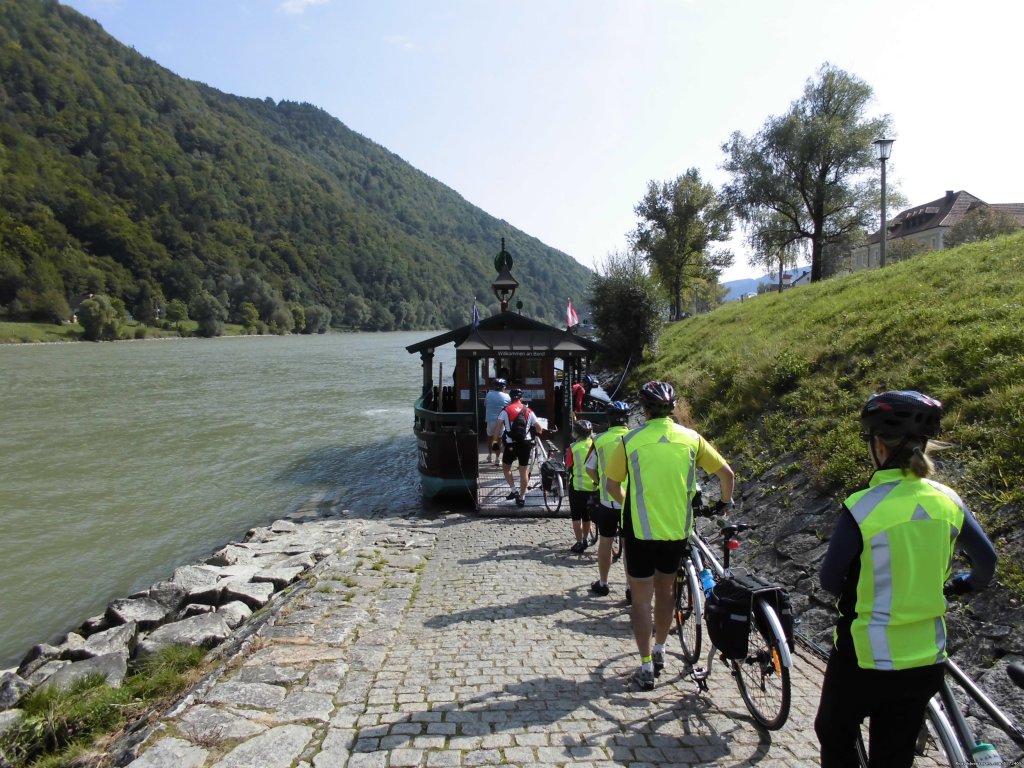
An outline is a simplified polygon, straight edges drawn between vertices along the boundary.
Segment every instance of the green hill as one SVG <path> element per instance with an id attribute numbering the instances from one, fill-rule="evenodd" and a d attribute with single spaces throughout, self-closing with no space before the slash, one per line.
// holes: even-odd
<path id="1" fill-rule="evenodd" d="M 866 483 L 870 464 L 859 434 L 858 412 L 868 396 L 880 388 L 916 388 L 941 399 L 947 409 L 942 437 L 951 447 L 938 455 L 941 480 L 958 490 L 1001 551 L 1000 578 L 1014 593 L 1024 593 L 1024 367 L 1024 233 L 916 257 L 891 266 L 723 306 L 710 313 L 676 323 L 662 334 L 658 359 L 640 370 L 637 376 L 671 380 L 687 400 L 696 427 L 711 438 L 737 468 L 740 482 L 752 483 L 769 474 L 782 486 L 788 473 L 802 473 L 821 495 L 839 496 Z M 794 515 L 783 492 L 770 514 Z M 830 533 L 815 522 L 813 532 L 825 537 Z"/>
<path id="2" fill-rule="evenodd" d="M 524 312 L 554 322 L 563 316 L 566 297 L 586 294 L 591 273 L 576 261 L 473 206 L 455 192 L 312 105 L 241 98 L 181 78 L 113 39 L 96 23 L 53 0 L 0 0 L 0 318 L 58 318 L 74 296 L 95 292 L 119 297 L 141 320 L 153 319 L 157 305 L 208 291 L 223 302 L 235 322 L 243 301 L 255 303 L 264 321 L 286 303 L 329 307 L 335 325 L 377 330 L 441 327 L 468 322 L 473 296 L 479 297 L 482 314 L 498 310 L 490 288 L 501 237 L 514 258 Z"/>

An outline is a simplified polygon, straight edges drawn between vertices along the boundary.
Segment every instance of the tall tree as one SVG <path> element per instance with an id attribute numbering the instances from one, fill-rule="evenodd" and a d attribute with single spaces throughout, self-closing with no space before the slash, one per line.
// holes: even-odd
<path id="1" fill-rule="evenodd" d="M 626 253 L 611 253 L 604 264 L 599 264 L 591 282 L 590 303 L 592 321 L 602 341 L 609 351 L 604 362 L 611 366 L 623 366 L 640 361 L 645 348 L 654 350 L 659 332 L 662 326 L 661 309 L 663 300 L 656 282 L 647 271 L 644 260 L 636 251 Z"/>
<path id="2" fill-rule="evenodd" d="M 711 244 L 728 240 L 732 230 L 732 217 L 728 205 L 712 185 L 702 182 L 698 169 L 692 168 L 672 182 L 649 182 L 647 193 L 634 210 L 641 220 L 633 235 L 634 246 L 650 265 L 653 271 L 663 282 L 670 295 L 672 320 L 681 318 L 683 289 L 697 280 L 717 276 L 717 271 L 732 265 L 733 257 L 730 251 L 711 252 Z"/>
<path id="3" fill-rule="evenodd" d="M 746 224 L 769 220 L 773 215 L 784 221 L 787 228 L 811 243 L 811 282 L 822 279 L 823 246 L 847 238 L 855 231 L 868 225 L 879 208 L 879 187 L 874 174 L 865 174 L 875 163 L 872 139 L 890 132 L 891 117 L 868 118 L 864 115 L 873 93 L 869 84 L 827 63 L 820 68 L 816 79 L 808 80 L 801 98 L 793 102 L 787 114 L 770 117 L 758 133 L 749 139 L 736 131 L 722 147 L 727 157 L 722 167 L 733 176 L 724 191 Z"/>
<path id="4" fill-rule="evenodd" d="M 762 266 L 770 273 L 777 270 L 779 292 L 783 288 L 785 268 L 795 266 L 801 245 L 804 241 L 799 232 L 794 229 L 788 220 L 771 210 L 756 213 L 747 224 L 747 242 L 753 249 L 753 254 L 748 260 L 750 266 Z"/>

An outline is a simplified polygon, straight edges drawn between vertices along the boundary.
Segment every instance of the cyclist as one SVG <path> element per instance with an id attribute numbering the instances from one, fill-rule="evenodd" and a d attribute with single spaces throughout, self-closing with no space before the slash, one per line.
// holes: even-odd
<path id="1" fill-rule="evenodd" d="M 522 402 L 523 389 L 513 388 L 509 393 L 512 402 L 500 412 L 494 434 L 495 439 L 504 434 L 504 450 L 502 456 L 502 467 L 505 478 L 511 490 L 506 499 L 515 500 L 517 506 L 524 506 L 529 479 L 529 464 L 535 436 L 543 431 L 531 409 Z M 517 492 L 512 473 L 512 461 L 518 461 L 519 487 Z"/>
<path id="2" fill-rule="evenodd" d="M 588 474 L 598 488 L 598 504 L 592 515 L 593 521 L 599 532 L 597 559 L 598 569 L 598 580 L 590 584 L 590 591 L 605 597 L 610 591 L 608 580 L 612 558 L 612 540 L 619 533 L 621 517 L 621 504 L 610 495 L 606 482 L 604 469 L 609 449 L 612 444 L 621 441 L 622 436 L 629 432 L 627 425 L 630 409 L 628 404 L 622 401 L 614 401 L 605 406 L 610 425 L 608 429 L 594 438 L 594 446 L 587 458 L 585 466 Z M 630 599 L 631 594 L 627 585 L 627 603 Z"/>
<path id="3" fill-rule="evenodd" d="M 821 587 L 838 595 L 834 647 L 827 664 L 815 725 L 823 768 L 858 765 L 855 744 L 863 719 L 870 718 L 870 766 L 911 766 L 927 703 L 942 685 L 946 647 L 944 583 L 949 573 L 954 547 L 958 545 L 971 557 L 972 572 L 955 577 L 950 587 L 958 593 L 986 587 L 993 575 L 997 558 L 992 544 L 955 491 L 928 478 L 935 472 L 928 450 L 934 449 L 943 413 L 941 402 L 919 392 L 907 390 L 879 392 L 868 399 L 860 414 L 861 436 L 866 441 L 874 470 L 867 487 L 846 499 L 821 568 Z"/>
<path id="4" fill-rule="evenodd" d="M 596 379 L 589 375 L 583 375 L 581 382 L 574 383 L 572 387 L 573 413 L 578 414 L 582 412 L 583 408 L 584 397 L 597 385 Z"/>
<path id="5" fill-rule="evenodd" d="M 588 420 L 580 419 L 573 424 L 572 432 L 574 440 L 565 451 L 565 464 L 569 480 L 568 499 L 573 530 L 576 540 L 570 550 L 575 553 L 582 553 L 586 550 L 591 524 L 590 511 L 597 495 L 597 483 L 586 473 L 585 462 L 593 446 L 593 426 Z"/>
<path id="6" fill-rule="evenodd" d="M 627 574 L 632 591 L 631 624 L 642 664 L 633 676 L 633 682 L 642 690 L 652 690 L 664 664 L 664 646 L 673 620 L 675 579 L 693 523 L 692 500 L 696 490 L 696 467 L 716 475 L 720 479 L 722 501 L 718 508 L 733 504 L 734 474 L 730 466 L 700 434 L 675 422 L 672 417 L 676 404 L 676 394 L 671 384 L 661 381 L 649 381 L 641 387 L 638 396 L 646 417 L 646 425 L 633 430 L 611 445 L 605 471 L 610 495 L 623 503 L 623 532 Z M 652 601 L 654 609 L 654 642 L 652 647 Z"/>
<path id="7" fill-rule="evenodd" d="M 488 449 L 487 462 L 491 463 L 493 455 L 494 463 L 498 463 L 499 459 L 498 447 L 500 437 L 493 436 L 499 414 L 511 401 L 509 394 L 505 392 L 508 382 L 503 378 L 495 378 L 493 382 L 493 387 L 486 395 L 484 400 L 486 429 L 488 436 Z"/>

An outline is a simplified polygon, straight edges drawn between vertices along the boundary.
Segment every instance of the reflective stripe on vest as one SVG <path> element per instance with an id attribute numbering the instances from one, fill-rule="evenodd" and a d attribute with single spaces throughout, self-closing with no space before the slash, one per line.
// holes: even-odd
<path id="1" fill-rule="evenodd" d="M 601 503 L 608 507 L 615 509 L 621 508 L 620 504 L 612 498 L 608 490 L 605 469 L 608 453 L 608 449 L 620 441 L 621 437 L 629 432 L 628 428 L 623 425 L 616 425 L 611 427 L 603 433 L 594 438 L 594 448 L 597 456 L 598 472 L 600 483 L 598 488 Z M 625 482 L 623 482 L 623 491 L 627 490 Z"/>
<path id="2" fill-rule="evenodd" d="M 629 477 L 629 508 L 633 525 L 633 533 L 637 539 L 679 541 L 688 537 L 693 527 L 692 499 L 696 488 L 696 456 L 700 443 L 700 436 L 694 431 L 676 424 L 670 418 L 650 419 L 647 425 L 631 432 L 623 438 Z"/>
<path id="3" fill-rule="evenodd" d="M 578 491 L 592 492 L 597 490 L 597 485 L 586 472 L 585 463 L 593 443 L 592 438 L 586 438 L 570 445 L 573 459 L 572 488 Z"/>
<path id="4" fill-rule="evenodd" d="M 859 666 L 866 669 L 895 670 L 925 666 L 942 662 L 946 655 L 945 600 L 942 590 L 948 576 L 955 541 L 963 524 L 964 506 L 956 493 L 941 484 L 895 470 L 876 470 L 870 487 L 849 497 L 846 504 L 860 529 L 863 541 L 855 611 L 851 632 Z"/>

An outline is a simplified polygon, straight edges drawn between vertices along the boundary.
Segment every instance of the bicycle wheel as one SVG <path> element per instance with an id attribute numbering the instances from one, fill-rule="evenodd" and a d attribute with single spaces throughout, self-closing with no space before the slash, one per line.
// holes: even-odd
<path id="1" fill-rule="evenodd" d="M 551 482 L 551 490 L 544 489 L 542 488 L 544 505 L 547 510 L 553 513 L 558 512 L 561 506 L 564 489 L 563 482 L 560 474 L 556 472 Z"/>
<path id="2" fill-rule="evenodd" d="M 790 670 L 783 664 L 779 640 L 771 630 L 772 623 L 766 615 L 770 611 L 777 624 L 773 609 L 760 599 L 754 605 L 754 614 L 751 618 L 747 653 L 745 658 L 731 662 L 738 687 L 747 709 L 758 723 L 769 730 L 776 730 L 782 727 L 788 718 L 791 700 Z"/>
<path id="3" fill-rule="evenodd" d="M 696 577 L 690 562 L 686 559 L 677 572 L 675 587 L 675 609 L 676 631 L 681 645 L 683 658 L 690 664 L 696 663 L 700 655 L 702 638 L 702 631 L 700 609 L 700 592 L 696 584 Z"/>

